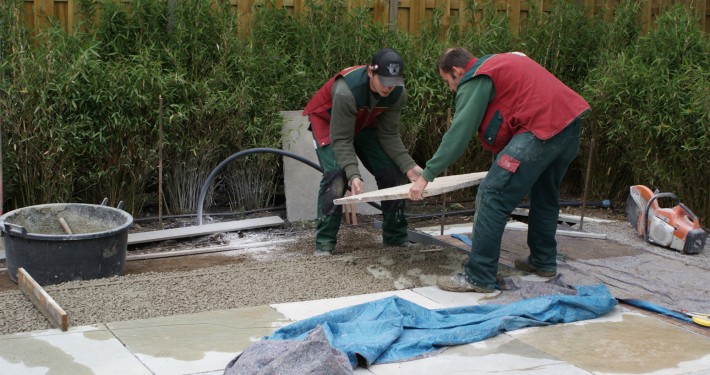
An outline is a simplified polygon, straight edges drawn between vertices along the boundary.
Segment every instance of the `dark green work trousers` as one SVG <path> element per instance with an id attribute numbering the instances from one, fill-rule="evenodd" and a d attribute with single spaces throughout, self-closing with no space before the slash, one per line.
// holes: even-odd
<path id="1" fill-rule="evenodd" d="M 578 153 L 580 142 L 580 120 L 577 119 L 560 133 L 547 141 L 541 141 L 532 134 L 528 132 L 515 135 L 507 146 L 501 151 L 479 187 L 476 199 L 476 212 L 474 216 L 472 246 L 470 256 L 464 268 L 468 281 L 485 288 L 495 288 L 500 250 L 501 240 L 508 217 L 517 206 L 525 195 L 529 195 L 530 204 L 527 241 L 530 249 L 529 263 L 540 271 L 556 271 L 557 244 L 555 238 L 559 212 L 559 188 L 569 165 Z"/>
<path id="2" fill-rule="evenodd" d="M 327 145 L 323 147 L 317 146 L 316 151 L 323 173 L 318 196 L 316 239 L 316 250 L 323 251 L 333 251 L 337 241 L 337 235 L 341 222 L 342 206 L 333 204 L 333 200 L 344 196 L 348 182 L 344 172 L 338 164 L 331 146 Z M 354 137 L 354 147 L 357 155 L 363 165 L 375 178 L 378 188 L 382 189 L 401 185 L 406 182 L 405 177 L 391 158 L 386 154 L 376 137 L 375 129 L 363 129 Z M 404 200 L 381 201 L 383 216 L 383 244 L 388 245 L 399 245 L 407 241 L 407 223 L 404 213 L 405 204 Z"/>

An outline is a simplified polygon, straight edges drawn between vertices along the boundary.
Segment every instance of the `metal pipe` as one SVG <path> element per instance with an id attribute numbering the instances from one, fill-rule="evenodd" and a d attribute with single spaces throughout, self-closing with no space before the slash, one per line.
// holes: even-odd
<path id="1" fill-rule="evenodd" d="M 582 203 L 580 215 L 580 230 L 583 230 L 583 225 L 586 206 L 586 201 L 591 171 L 592 158 L 594 150 L 595 140 L 593 136 L 591 139 L 586 173 L 583 194 Z"/>
<path id="2" fill-rule="evenodd" d="M 321 172 L 322 172 L 322 168 L 317 164 L 305 158 L 290 152 L 278 149 L 268 148 L 254 148 L 238 152 L 230 156 L 224 160 L 211 172 L 201 189 L 198 201 L 198 208 L 197 213 L 198 225 L 202 225 L 202 215 L 205 199 L 209 188 L 217 174 L 230 163 L 241 157 L 251 154 L 258 153 L 271 153 L 289 157 L 305 164 Z M 367 202 L 372 206 L 381 210 L 381 206 L 372 202 Z"/>

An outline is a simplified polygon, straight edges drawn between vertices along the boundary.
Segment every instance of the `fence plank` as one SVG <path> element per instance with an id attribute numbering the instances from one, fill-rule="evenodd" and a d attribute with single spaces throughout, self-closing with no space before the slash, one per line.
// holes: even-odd
<path id="1" fill-rule="evenodd" d="M 644 33 L 647 33 L 649 29 L 651 22 L 652 2 L 655 0 L 648 0 L 650 1 L 645 1 L 642 6 L 641 15 L 641 27 Z"/>
<path id="2" fill-rule="evenodd" d="M 54 6 L 54 0 L 34 0 L 33 8 L 34 14 L 34 28 L 38 31 L 49 27 L 51 23 L 49 17 L 55 17 Z"/>
<path id="3" fill-rule="evenodd" d="M 236 9 L 238 16 L 237 18 L 239 23 L 239 36 L 243 38 L 247 36 L 248 31 L 248 27 L 245 26 L 250 22 L 252 15 L 252 7 L 255 0 L 237 0 L 236 5 Z"/>
<path id="4" fill-rule="evenodd" d="M 448 31 L 450 27 L 451 11 L 451 0 L 446 0 L 443 4 L 443 9 L 441 20 L 441 31 L 439 37 L 443 39 Z"/>
<path id="5" fill-rule="evenodd" d="M 385 7 L 384 0 L 375 0 L 372 6 L 373 6 L 373 17 L 375 21 L 376 22 L 383 25 L 386 24 L 385 11 Z"/>
<path id="6" fill-rule="evenodd" d="M 73 33 L 76 25 L 76 0 L 68 0 L 67 3 L 67 13 L 66 17 L 67 21 L 65 29 L 70 33 Z"/>
<path id="7" fill-rule="evenodd" d="M 459 30 L 464 29 L 468 27 L 469 20 L 471 19 L 467 9 L 465 9 L 465 7 L 464 0 L 458 0 L 459 8 L 458 6 L 459 13 L 458 11 L 458 16 Z"/>
<path id="8" fill-rule="evenodd" d="M 388 15 L 388 23 L 389 31 L 393 32 L 397 30 L 398 5 L 398 0 L 389 0 Z"/>
<path id="9" fill-rule="evenodd" d="M 707 33 L 710 33 L 710 15 L 708 15 L 708 9 L 710 0 L 695 0 L 693 3 L 699 18 L 700 25 L 701 29 Z"/>
<path id="10" fill-rule="evenodd" d="M 419 4 L 422 0 L 411 0 L 409 6 L 409 15 L 407 32 L 412 33 L 417 33 L 417 25 L 419 17 L 418 12 Z"/>
<path id="11" fill-rule="evenodd" d="M 508 16 L 509 14 L 509 29 L 513 35 L 518 35 L 520 31 L 521 2 L 521 0 L 510 0 L 509 3 Z"/>
<path id="12" fill-rule="evenodd" d="M 294 14 L 296 15 L 300 15 L 304 13 L 305 11 L 304 1 L 302 0 L 294 0 L 293 4 L 294 10 Z"/>

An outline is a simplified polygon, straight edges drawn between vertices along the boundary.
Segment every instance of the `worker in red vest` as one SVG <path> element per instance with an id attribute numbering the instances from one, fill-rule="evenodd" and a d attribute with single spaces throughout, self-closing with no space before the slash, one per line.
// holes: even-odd
<path id="1" fill-rule="evenodd" d="M 402 142 L 399 130 L 401 113 L 407 97 L 403 80 L 404 64 L 400 55 L 394 50 L 385 48 L 374 54 L 370 64 L 346 68 L 327 81 L 312 98 L 304 109 L 303 114 L 309 116 L 317 154 L 323 173 L 318 195 L 316 241 L 316 255 L 330 255 L 335 248 L 341 219 L 342 207 L 333 204 L 333 200 L 343 197 L 349 184 L 352 194 L 364 193 L 365 189 L 358 161 L 358 156 L 364 167 L 372 173 L 380 189 L 397 186 L 418 179 L 422 170 L 411 157 Z M 404 200 L 382 201 L 383 221 L 383 242 L 385 246 L 400 246 L 408 244 L 407 223 L 404 213 Z"/>
<path id="2" fill-rule="evenodd" d="M 478 189 L 474 219 L 471 254 L 462 272 L 449 276 L 440 276 L 437 281 L 439 287 L 446 291 L 487 293 L 495 290 L 501 240 L 508 217 L 527 194 L 530 201 L 527 243 L 530 249 L 530 256 L 514 261 L 516 268 L 547 277 L 555 276 L 557 272 L 557 246 L 555 235 L 558 221 L 560 186 L 569 164 L 577 155 L 580 144 L 581 117 L 591 108 L 584 99 L 540 65 L 520 52 L 487 55 L 477 59 L 464 48 L 453 48 L 444 52 L 437 62 L 438 73 L 456 95 L 456 108 L 452 123 L 434 156 L 428 161 L 422 175 L 409 190 L 409 198 L 419 200 L 425 187 L 463 154 L 473 136 L 477 133 L 483 147 L 495 153 L 495 160 Z"/>

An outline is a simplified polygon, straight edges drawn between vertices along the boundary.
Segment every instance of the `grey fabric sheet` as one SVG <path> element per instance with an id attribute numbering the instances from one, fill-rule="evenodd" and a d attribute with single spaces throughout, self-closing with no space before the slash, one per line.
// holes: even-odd
<path id="1" fill-rule="evenodd" d="M 318 326 L 303 340 L 264 340 L 253 343 L 227 365 L 224 374 L 229 375 L 237 374 L 241 375 L 302 374 L 344 375 L 353 373 L 353 369 L 346 354 L 332 347 L 327 339 L 322 327 Z"/>
<path id="2" fill-rule="evenodd" d="M 491 303 L 500 304 L 509 303 L 531 298 L 549 295 L 573 295 L 577 293 L 575 288 L 565 283 L 562 274 L 558 275 L 544 282 L 527 281 L 517 277 L 510 277 L 500 278 L 497 280 L 499 287 L 503 292 L 493 298 L 481 300 L 481 303 Z"/>

